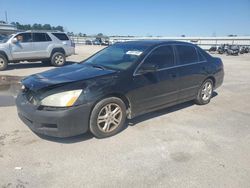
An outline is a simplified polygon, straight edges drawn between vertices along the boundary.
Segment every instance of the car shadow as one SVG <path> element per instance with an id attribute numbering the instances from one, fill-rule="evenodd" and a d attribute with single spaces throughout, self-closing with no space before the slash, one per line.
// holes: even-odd
<path id="1" fill-rule="evenodd" d="M 53 137 L 45 135 L 39 134 L 34 132 L 37 136 L 43 139 L 48 141 L 61 143 L 64 144 L 70 144 L 84 141 L 89 140 L 95 137 L 89 132 L 75 136 L 65 138 L 61 138 Z"/>
<path id="2" fill-rule="evenodd" d="M 26 63 L 12 63 L 8 65 L 7 69 L 3 70 L 2 72 L 9 70 L 18 69 L 24 69 L 37 68 L 48 67 L 55 68 L 55 67 L 50 65 L 46 65 L 40 62 L 26 62 L 28 63 L 24 62 Z M 68 61 L 67 61 L 64 66 L 70 65 L 78 62 Z"/>
<path id="3" fill-rule="evenodd" d="M 187 102 L 175 105 L 175 106 L 168 107 L 163 109 L 151 112 L 141 115 L 130 120 L 128 120 L 128 126 L 135 126 L 137 124 L 147 120 L 151 119 L 168 114 L 169 114 L 176 111 L 193 106 L 194 104 L 194 102 L 190 101 L 188 102 Z"/>
<path id="4" fill-rule="evenodd" d="M 127 121 L 126 126 L 124 126 L 124 128 L 121 132 L 126 129 L 130 126 L 134 126 L 144 121 L 146 121 L 150 119 L 164 115 L 183 109 L 184 109 L 192 106 L 196 104 L 192 101 L 188 101 L 190 102 L 187 102 L 175 105 L 171 107 L 164 108 L 164 109 L 153 112 L 148 113 L 143 115 L 141 115 L 133 119 Z M 89 132 L 87 132 L 87 133 L 76 136 L 65 138 L 57 138 L 44 135 L 43 135 L 36 133 L 35 134 L 39 136 L 39 137 L 48 141 L 61 143 L 66 144 L 72 144 L 74 143 L 86 141 L 94 138 L 94 136 Z M 213 92 L 213 94 L 212 98 L 216 97 L 218 94 L 217 92 Z"/>
<path id="5" fill-rule="evenodd" d="M 190 107 L 194 105 L 195 105 L 194 101 L 189 101 L 187 102 L 181 103 L 173 106 L 164 108 L 160 110 L 155 111 L 144 114 L 127 121 L 127 126 L 135 126 L 135 125 L 144 121 L 164 115 L 169 114 L 173 112 L 175 112 L 182 109 Z M 213 98 L 217 96 L 218 94 L 218 93 L 214 91 L 212 97 Z"/>

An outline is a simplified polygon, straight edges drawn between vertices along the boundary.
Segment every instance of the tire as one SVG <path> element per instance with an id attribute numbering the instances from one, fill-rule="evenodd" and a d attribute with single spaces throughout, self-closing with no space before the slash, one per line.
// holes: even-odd
<path id="1" fill-rule="evenodd" d="M 114 97 L 110 97 L 112 98 L 107 98 L 102 100 L 96 104 L 92 111 L 90 118 L 90 125 L 89 123 L 91 133 L 96 137 L 99 138 L 104 138 L 112 136 L 122 131 L 125 125 L 126 115 L 126 106 L 122 100 L 118 98 Z M 111 115 L 113 111 L 114 115 Z"/>
<path id="2" fill-rule="evenodd" d="M 0 54 L 0 71 L 2 71 L 6 69 L 8 65 L 8 60 L 7 59 L 4 55 Z"/>
<path id="3" fill-rule="evenodd" d="M 211 99 L 212 98 L 214 85 L 212 80 L 210 79 L 208 79 L 204 81 L 199 90 L 197 96 L 195 100 L 195 103 L 199 105 L 204 105 L 209 103 Z"/>
<path id="4" fill-rule="evenodd" d="M 63 53 L 59 52 L 56 52 L 52 55 L 51 60 L 51 64 L 54 66 L 59 67 L 64 65 L 66 60 L 65 55 Z"/>

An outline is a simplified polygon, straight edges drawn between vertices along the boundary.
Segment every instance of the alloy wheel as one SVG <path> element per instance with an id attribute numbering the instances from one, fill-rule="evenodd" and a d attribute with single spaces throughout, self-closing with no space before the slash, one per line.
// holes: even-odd
<path id="1" fill-rule="evenodd" d="M 56 55 L 55 58 L 55 64 L 60 65 L 64 63 L 64 59 L 62 55 Z"/>
<path id="2" fill-rule="evenodd" d="M 210 82 L 206 82 L 203 86 L 201 93 L 201 96 L 202 100 L 206 101 L 210 99 L 212 95 L 212 83 Z"/>
<path id="3" fill-rule="evenodd" d="M 97 123 L 98 127 L 102 132 L 107 133 L 108 133 L 114 130 L 118 127 L 121 122 L 122 118 L 122 111 L 120 106 L 114 103 L 110 103 L 110 104 L 105 105 L 100 111 L 97 118 Z"/>

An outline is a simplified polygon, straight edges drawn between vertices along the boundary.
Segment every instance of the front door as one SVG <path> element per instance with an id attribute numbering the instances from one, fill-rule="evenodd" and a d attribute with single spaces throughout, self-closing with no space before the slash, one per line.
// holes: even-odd
<path id="1" fill-rule="evenodd" d="M 154 49 L 137 70 L 133 78 L 133 83 L 130 84 L 135 88 L 128 94 L 132 104 L 134 104 L 133 109 L 134 114 L 141 114 L 145 112 L 153 110 L 160 107 L 178 100 L 178 83 L 177 85 L 178 77 L 178 69 L 175 65 L 175 58 L 174 54 L 173 47 L 169 45 L 164 45 L 166 46 L 161 46 Z M 145 65 L 154 65 L 157 67 L 157 71 L 145 73 L 140 73 L 140 69 Z"/>
<path id="2" fill-rule="evenodd" d="M 10 48 L 13 59 L 14 60 L 16 60 L 31 59 L 34 55 L 32 40 L 31 33 L 22 33 L 17 35 L 14 37 L 18 40 L 17 41 L 16 43 L 12 43 L 10 44 Z"/>

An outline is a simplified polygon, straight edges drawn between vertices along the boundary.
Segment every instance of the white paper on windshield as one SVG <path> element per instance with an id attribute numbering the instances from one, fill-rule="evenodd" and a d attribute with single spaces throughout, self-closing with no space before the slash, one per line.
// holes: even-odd
<path id="1" fill-rule="evenodd" d="M 126 54 L 131 55 L 139 56 L 144 52 L 138 51 L 127 51 Z"/>

